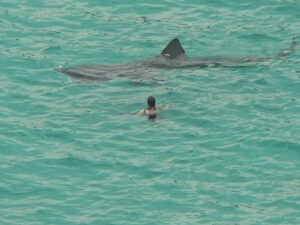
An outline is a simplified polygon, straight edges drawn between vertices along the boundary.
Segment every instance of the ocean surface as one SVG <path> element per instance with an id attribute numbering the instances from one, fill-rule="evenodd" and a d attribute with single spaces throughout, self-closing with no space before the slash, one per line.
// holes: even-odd
<path id="1" fill-rule="evenodd" d="M 135 224 L 140 225 L 193 225 L 300 224 L 300 53 L 298 44 L 295 51 L 285 58 L 242 66 L 158 71 L 150 72 L 149 76 L 159 82 L 153 84 L 148 81 L 130 77 L 117 78 L 106 82 L 90 82 L 74 79 L 52 70 L 61 66 L 68 67 L 91 64 L 111 64 L 136 61 L 158 55 L 171 39 L 178 37 L 189 57 L 227 57 L 242 58 L 246 56 L 262 57 L 275 55 L 281 50 L 291 45 L 293 35 L 300 43 L 300 2 L 296 0 L 268 0 L 264 1 L 212 0 L 199 1 L 167 0 L 140 1 L 134 0 L 53 0 L 49 1 L 27 0 L 0 0 L 0 225 L 82 224 L 119 225 Z M 132 116 L 146 106 L 146 100 L 149 95 L 155 96 L 159 105 L 171 104 L 171 109 L 161 112 L 163 119 L 151 122 L 142 116 Z"/>

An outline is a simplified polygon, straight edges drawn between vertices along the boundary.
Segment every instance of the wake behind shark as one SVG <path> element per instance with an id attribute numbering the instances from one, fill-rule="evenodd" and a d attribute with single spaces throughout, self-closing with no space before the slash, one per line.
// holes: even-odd
<path id="1" fill-rule="evenodd" d="M 291 45 L 287 48 L 280 51 L 277 55 L 265 57 L 245 57 L 241 59 L 231 58 L 214 59 L 212 58 L 189 58 L 186 54 L 178 38 L 176 38 L 169 42 L 160 54 L 153 58 L 141 60 L 133 62 L 107 65 L 86 65 L 70 68 L 62 68 L 54 69 L 57 71 L 75 78 L 86 80 L 94 80 L 103 81 L 110 80 L 117 77 L 126 77 L 134 79 L 143 78 L 147 79 L 147 75 L 151 74 L 152 71 L 159 70 L 179 69 L 199 67 L 197 68 L 226 66 L 236 66 L 258 62 L 262 62 L 273 59 L 284 58 L 295 50 L 296 44 L 296 38 L 293 37 Z"/>

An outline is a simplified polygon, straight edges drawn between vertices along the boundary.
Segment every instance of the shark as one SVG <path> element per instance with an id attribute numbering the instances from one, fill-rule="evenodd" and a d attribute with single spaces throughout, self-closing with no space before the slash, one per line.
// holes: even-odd
<path id="1" fill-rule="evenodd" d="M 227 57 L 223 58 L 191 58 L 187 56 L 178 38 L 175 38 L 169 42 L 159 55 L 152 58 L 144 59 L 133 62 L 129 62 L 117 64 L 111 64 L 107 65 L 103 64 L 97 65 L 84 65 L 76 67 L 66 68 L 57 68 L 53 70 L 65 74 L 71 77 L 83 80 L 98 81 L 107 81 L 119 77 L 125 77 L 131 79 L 137 79 L 146 77 L 154 71 L 163 70 L 180 69 L 191 68 L 224 67 L 248 65 L 254 63 L 267 61 L 273 59 L 278 59 L 286 57 L 294 51 L 296 47 L 296 38 L 294 35 L 290 46 L 281 50 L 277 55 L 262 57 L 252 57 L 248 56 L 240 59 Z M 139 85 L 139 82 L 133 82 L 133 84 Z M 152 76 L 150 79 L 155 80 Z"/>

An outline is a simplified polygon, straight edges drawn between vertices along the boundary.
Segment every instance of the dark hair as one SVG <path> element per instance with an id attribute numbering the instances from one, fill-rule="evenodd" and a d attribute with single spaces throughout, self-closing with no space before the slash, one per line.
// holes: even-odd
<path id="1" fill-rule="evenodd" d="M 147 99 L 148 106 L 152 108 L 153 107 L 155 107 L 156 100 L 155 99 L 153 96 L 149 96 Z"/>

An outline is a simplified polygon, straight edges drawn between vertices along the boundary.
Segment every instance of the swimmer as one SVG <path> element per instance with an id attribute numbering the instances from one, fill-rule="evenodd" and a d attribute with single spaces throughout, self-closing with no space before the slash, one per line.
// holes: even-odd
<path id="1" fill-rule="evenodd" d="M 147 99 L 148 108 L 143 109 L 138 113 L 135 115 L 139 116 L 144 114 L 149 120 L 152 120 L 158 118 L 159 112 L 159 111 L 168 109 L 172 106 L 169 105 L 157 107 L 155 106 L 156 102 L 155 98 L 153 96 L 149 96 Z"/>

